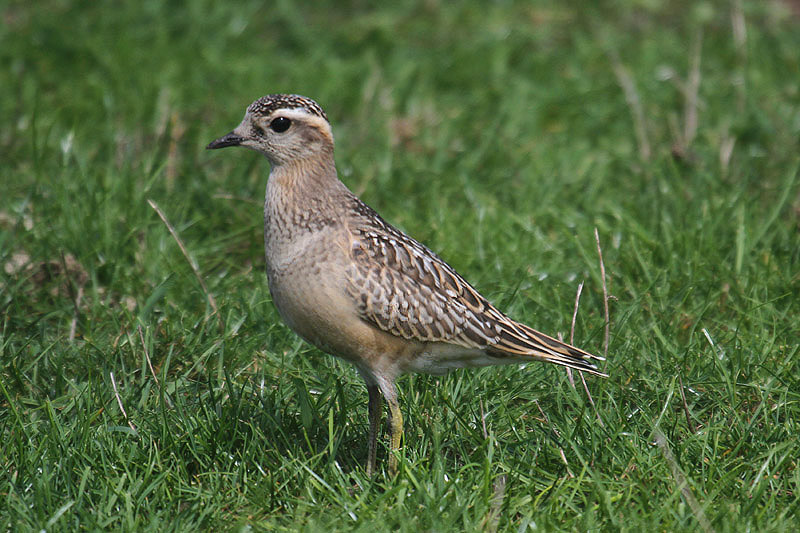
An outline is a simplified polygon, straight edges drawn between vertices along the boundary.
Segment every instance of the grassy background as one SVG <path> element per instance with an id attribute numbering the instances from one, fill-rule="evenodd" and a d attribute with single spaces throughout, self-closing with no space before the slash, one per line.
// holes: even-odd
<path id="1" fill-rule="evenodd" d="M 0 529 L 7 530 L 393 530 L 797 530 L 799 523 L 800 457 L 800 15 L 785 2 L 608 1 L 590 9 L 581 2 L 399 2 L 383 8 L 353 3 L 170 2 L 88 3 L 55 1 L 3 3 L 0 9 L 0 158 Z M 385 217 L 435 249 L 508 314 L 547 332 L 568 335 L 577 285 L 585 281 L 575 333 L 576 345 L 603 351 L 603 296 L 593 228 L 599 232 L 612 295 L 608 380 L 587 379 L 595 408 L 560 369 L 536 365 L 459 371 L 443 378 L 407 375 L 399 384 L 407 430 L 400 476 L 388 479 L 383 448 L 377 477 L 366 480 L 366 390 L 354 370 L 299 341 L 278 319 L 263 275 L 261 206 L 269 164 L 249 151 L 205 152 L 204 145 L 235 127 L 249 102 L 269 92 L 298 92 L 320 101 L 333 124 L 342 179 Z M 184 243 L 217 305 L 217 314 L 176 242 L 147 200 L 158 204 Z"/>

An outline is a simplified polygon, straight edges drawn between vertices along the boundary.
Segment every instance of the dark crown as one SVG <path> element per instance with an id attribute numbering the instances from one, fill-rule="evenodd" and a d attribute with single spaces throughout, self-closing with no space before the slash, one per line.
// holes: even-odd
<path id="1" fill-rule="evenodd" d="M 309 113 L 320 117 L 328 121 L 328 119 L 323 109 L 314 101 L 310 99 L 299 95 L 275 94 L 271 94 L 258 99 L 251 104 L 247 109 L 248 113 L 267 116 L 276 110 L 288 108 L 293 109 L 303 109 Z"/>

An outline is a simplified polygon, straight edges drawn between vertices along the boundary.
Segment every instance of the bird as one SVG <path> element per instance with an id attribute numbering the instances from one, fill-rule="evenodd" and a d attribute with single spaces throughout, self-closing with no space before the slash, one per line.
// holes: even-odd
<path id="1" fill-rule="evenodd" d="M 396 475 L 403 423 L 395 381 L 403 373 L 418 372 L 440 375 L 456 368 L 545 361 L 607 378 L 596 363 L 605 359 L 556 339 L 504 315 L 436 253 L 392 225 L 350 191 L 338 177 L 334 157 L 334 142 L 331 125 L 323 108 L 312 99 L 294 94 L 269 94 L 250 103 L 240 124 L 227 134 L 209 143 L 207 149 L 241 146 L 265 155 L 270 165 L 264 204 L 264 237 L 267 280 L 272 300 L 283 321 L 301 338 L 325 352 L 353 364 L 367 386 L 369 428 L 366 473 L 369 478 L 376 471 L 377 439 L 383 413 L 382 395 L 388 405 L 390 438 L 389 475 Z"/>

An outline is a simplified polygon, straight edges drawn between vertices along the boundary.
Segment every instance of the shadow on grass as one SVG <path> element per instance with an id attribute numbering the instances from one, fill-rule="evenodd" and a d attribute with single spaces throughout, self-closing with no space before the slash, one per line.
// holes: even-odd
<path id="1" fill-rule="evenodd" d="M 238 384 L 228 376 L 222 384 L 212 379 L 184 389 L 183 397 L 173 398 L 173 409 L 162 409 L 162 423 L 150 424 L 150 432 L 160 435 L 161 447 L 176 458 L 182 470 L 196 480 L 218 473 L 240 477 L 242 481 L 260 477 L 269 486 L 286 483 L 293 477 L 301 478 L 321 472 L 335 463 L 345 473 L 362 469 L 366 458 L 366 424 L 354 423 L 361 411 L 347 403 L 343 387 L 332 375 L 321 390 L 312 389 L 298 377 L 269 385 L 257 384 L 251 377 Z"/>

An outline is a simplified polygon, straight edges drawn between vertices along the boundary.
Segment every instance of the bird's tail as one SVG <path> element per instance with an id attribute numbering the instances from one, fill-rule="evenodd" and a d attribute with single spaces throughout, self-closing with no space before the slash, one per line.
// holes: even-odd
<path id="1" fill-rule="evenodd" d="M 494 357 L 512 357 L 523 360 L 529 357 L 538 360 L 552 363 L 583 371 L 603 377 L 608 377 L 608 375 L 599 370 L 594 361 L 605 361 L 604 357 L 595 355 L 549 336 L 520 323 L 507 318 L 501 322 L 498 342 L 487 347 L 485 352 Z"/>

